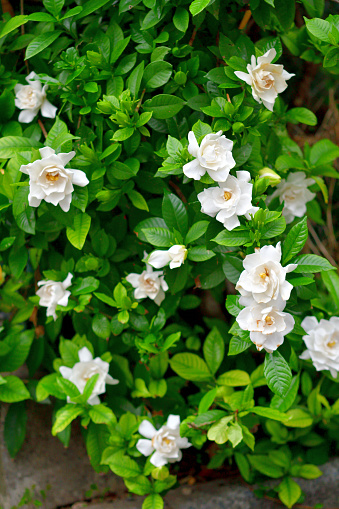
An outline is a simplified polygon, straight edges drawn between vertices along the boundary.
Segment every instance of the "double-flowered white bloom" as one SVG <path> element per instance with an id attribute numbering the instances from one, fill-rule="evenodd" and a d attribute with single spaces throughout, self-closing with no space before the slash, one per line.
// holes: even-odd
<path id="1" fill-rule="evenodd" d="M 240 327 L 244 330 L 250 331 L 250 338 L 260 352 L 263 348 L 270 353 L 275 350 L 283 343 L 285 335 L 292 331 L 294 324 L 293 316 L 288 313 L 283 312 L 286 302 L 279 297 L 275 300 L 265 303 L 258 304 L 253 300 L 251 304 L 241 310 L 236 319 Z"/>
<path id="2" fill-rule="evenodd" d="M 47 317 L 52 316 L 55 320 L 57 319 L 56 310 L 57 305 L 66 307 L 68 304 L 68 299 L 71 293 L 67 288 L 73 283 L 71 283 L 73 275 L 69 272 L 67 278 L 62 282 L 57 282 L 50 280 L 46 281 L 42 280 L 38 282 L 39 289 L 36 293 L 40 298 L 39 305 L 47 308 Z"/>
<path id="3" fill-rule="evenodd" d="M 280 242 L 275 246 L 265 246 L 260 249 L 256 249 L 255 253 L 246 256 L 243 262 L 244 269 L 235 288 L 242 294 L 239 300 L 240 305 L 246 306 L 239 314 L 236 319 L 240 327 L 244 330 L 250 331 L 250 339 L 257 346 L 258 350 L 264 349 L 269 352 L 276 350 L 283 342 L 284 338 L 294 327 L 294 318 L 288 313 L 283 312 L 293 287 L 286 279 L 286 274 L 294 270 L 298 265 L 290 264 L 285 267 L 281 266 L 281 247 Z"/>
<path id="4" fill-rule="evenodd" d="M 72 200 L 73 184 L 83 187 L 89 183 L 85 173 L 81 170 L 65 168 L 65 165 L 75 156 L 75 152 L 63 153 L 56 154 L 54 150 L 49 147 L 45 147 L 39 150 L 42 158 L 26 165 L 20 166 L 20 171 L 30 176 L 29 183 L 30 188 L 28 198 L 29 205 L 33 207 L 38 207 L 43 200 L 56 206 L 58 203 L 64 212 L 68 212 L 70 208 L 70 204 Z"/>
<path id="5" fill-rule="evenodd" d="M 289 174 L 286 180 L 284 179 L 278 184 L 274 192 L 267 201 L 268 204 L 274 197 L 279 197 L 280 203 L 284 202 L 283 216 L 285 217 L 286 223 L 291 223 L 295 217 L 303 217 L 306 213 L 306 203 L 312 200 L 316 195 L 309 190 L 308 187 L 316 182 L 311 178 L 306 178 L 305 172 L 297 172 Z"/>
<path id="6" fill-rule="evenodd" d="M 201 204 L 201 211 L 209 216 L 214 217 L 223 224 L 227 230 L 231 230 L 240 225 L 239 216 L 243 215 L 250 220 L 250 214 L 254 215 L 259 208 L 252 205 L 252 189 L 253 185 L 250 183 L 251 177 L 249 171 L 236 171 L 237 177 L 229 175 L 225 182 L 219 183 L 219 187 L 211 187 L 198 194 L 198 199 Z"/>
<path id="7" fill-rule="evenodd" d="M 240 305 L 247 305 L 248 299 L 252 299 L 257 303 L 267 303 L 271 300 L 276 300 L 280 298 L 285 301 L 289 299 L 291 291 L 293 287 L 286 279 L 286 274 L 294 270 L 298 266 L 295 264 L 290 264 L 285 267 L 281 266 L 281 245 L 279 241 L 276 247 L 268 245 L 256 250 L 253 254 L 247 255 L 243 261 L 244 270 L 241 274 L 237 284 L 236 288 L 241 294 Z"/>
<path id="8" fill-rule="evenodd" d="M 145 456 L 149 456 L 152 454 L 150 461 L 154 466 L 159 467 L 163 466 L 168 462 L 173 463 L 181 460 L 182 456 L 181 449 L 187 448 L 191 446 L 186 437 L 180 437 L 180 416 L 176 415 L 169 415 L 166 425 L 163 426 L 157 431 L 152 424 L 147 420 L 143 420 L 139 427 L 139 433 L 146 438 L 137 440 L 136 449 Z"/>
<path id="9" fill-rule="evenodd" d="M 273 111 L 274 103 L 279 93 L 282 93 L 287 87 L 286 79 L 288 80 L 295 75 L 291 74 L 284 70 L 283 66 L 271 63 L 276 56 L 276 50 L 273 48 L 257 59 L 253 54 L 251 57 L 251 64 L 247 65 L 248 74 L 241 71 L 235 71 L 236 76 L 251 86 L 253 98 L 259 103 L 263 103 L 265 107 L 271 111 Z"/>
<path id="10" fill-rule="evenodd" d="M 146 270 L 140 274 L 132 273 L 126 276 L 126 280 L 135 288 L 134 295 L 134 299 L 142 299 L 147 297 L 153 300 L 156 304 L 160 306 L 161 302 L 164 300 L 165 296 L 164 292 L 168 290 L 168 286 L 163 276 L 163 271 L 153 271 L 153 268 L 148 264 L 146 264 Z M 145 258 L 147 257 L 147 253 L 144 253 Z"/>
<path id="11" fill-rule="evenodd" d="M 301 355 L 300 358 L 306 360 L 311 359 L 313 364 L 317 371 L 329 370 L 333 378 L 336 378 L 339 370 L 339 317 L 331 317 L 329 320 L 321 319 L 319 323 L 315 317 L 307 317 L 302 321 L 301 325 L 307 333 L 303 338 L 307 348 Z"/>
<path id="12" fill-rule="evenodd" d="M 187 248 L 183 245 L 173 245 L 170 249 L 166 251 L 162 250 L 157 250 L 151 253 L 147 261 L 148 264 L 155 268 L 161 268 L 169 264 L 170 269 L 178 268 L 183 264 L 187 256 Z"/>
<path id="13" fill-rule="evenodd" d="M 17 84 L 15 87 L 15 94 L 16 92 L 15 103 L 16 107 L 22 110 L 19 115 L 18 120 L 23 123 L 27 123 L 31 122 L 41 109 L 42 117 L 55 118 L 56 114 L 57 108 L 50 103 L 47 99 L 46 96 L 48 85 L 43 86 L 33 70 L 26 78 L 28 85 Z"/>
<path id="14" fill-rule="evenodd" d="M 59 370 L 63 378 L 69 380 L 77 387 L 81 394 L 83 393 L 87 382 L 94 375 L 98 374 L 99 376 L 91 395 L 87 402 L 88 404 L 93 405 L 99 404 L 100 402 L 98 395 L 105 393 L 106 389 L 106 384 L 114 385 L 119 383 L 119 381 L 115 379 L 110 375 L 108 374 L 109 368 L 109 363 L 104 361 L 98 357 L 94 359 L 92 354 L 87 347 L 84 347 L 79 350 L 78 354 L 80 362 L 77 363 L 71 368 L 62 365 Z M 66 400 L 70 401 L 69 396 Z"/>
<path id="15" fill-rule="evenodd" d="M 200 147 L 193 132 L 191 130 L 188 135 L 189 144 L 188 151 L 195 159 L 183 166 L 183 171 L 186 176 L 195 180 L 199 180 L 207 172 L 212 179 L 217 182 L 225 182 L 228 176 L 230 171 L 236 164 L 232 154 L 233 142 L 222 135 L 222 131 L 208 134 L 203 138 Z"/>

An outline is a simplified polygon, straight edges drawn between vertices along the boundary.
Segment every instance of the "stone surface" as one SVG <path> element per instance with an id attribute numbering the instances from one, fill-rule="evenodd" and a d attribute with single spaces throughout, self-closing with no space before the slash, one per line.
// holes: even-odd
<path id="1" fill-rule="evenodd" d="M 51 487 L 46 493 L 47 497 L 43 505 L 43 509 L 55 509 L 68 506 L 74 509 L 141 509 L 143 498 L 127 494 L 123 482 L 112 474 L 103 475 L 95 473 L 89 462 L 79 427 L 73 428 L 70 446 L 67 450 L 57 438 L 51 436 L 51 408 L 46 405 L 39 405 L 29 402 L 27 438 L 22 449 L 14 460 L 10 458 L 1 439 L 0 444 L 1 461 L 0 466 L 0 509 L 10 509 L 19 502 L 26 488 L 31 489 L 35 485 L 35 498 L 41 499 L 38 491 Z M 283 509 L 279 502 L 256 498 L 252 490 L 238 478 L 231 477 L 193 486 L 184 485 L 168 493 L 165 498 L 165 509 Z M 297 480 L 306 495 L 303 505 L 310 508 L 317 504 L 323 504 L 323 509 L 339 509 L 339 457 L 320 467 L 324 476 L 314 480 Z M 6 407 L 2 406 L 0 432 L 2 437 L 4 418 Z M 98 489 L 91 490 L 93 483 Z M 109 491 L 109 497 L 103 497 Z M 85 499 L 94 499 L 91 503 Z"/>
<path id="2" fill-rule="evenodd" d="M 282 503 L 264 499 L 258 499 L 250 488 L 238 479 L 223 479 L 193 486 L 182 486 L 168 493 L 165 497 L 165 509 L 282 509 Z M 322 466 L 323 476 L 314 480 L 297 480 L 305 493 L 306 497 L 303 503 L 303 507 L 312 507 L 316 504 L 323 504 L 323 509 L 339 509 L 339 457 Z M 94 501 L 88 504 L 77 504 L 73 509 L 119 509 L 141 509 L 143 499 L 134 497 L 127 497 L 105 502 Z M 275 480 L 274 485 L 278 484 Z"/>
<path id="3" fill-rule="evenodd" d="M 79 427 L 74 426 L 69 448 L 65 448 L 59 440 L 51 435 L 51 408 L 47 405 L 39 405 L 30 402 L 28 414 L 27 435 L 23 447 L 14 460 L 10 458 L 2 439 L 0 443 L 1 460 L 0 469 L 0 506 L 4 509 L 10 509 L 19 502 L 26 488 L 30 489 L 35 485 L 35 494 L 39 495 L 40 490 L 47 490 L 43 509 L 53 509 L 57 507 L 69 505 L 86 498 L 86 494 L 92 485 L 97 485 L 98 489 L 87 494 L 90 498 L 100 493 L 126 491 L 122 481 L 112 474 L 97 474 L 90 465 Z M 3 404 L 2 408 L 0 436 L 3 437 L 3 426 L 6 408 Z"/>

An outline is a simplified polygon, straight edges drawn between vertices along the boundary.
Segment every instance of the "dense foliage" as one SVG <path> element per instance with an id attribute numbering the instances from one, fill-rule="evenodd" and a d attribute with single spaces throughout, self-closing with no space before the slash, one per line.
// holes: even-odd
<path id="1" fill-rule="evenodd" d="M 42 5 L 25 4 L 23 13 L 4 12 L 0 30 L 0 117 L 1 310 L 6 318 L 0 331 L 0 401 L 10 403 L 5 426 L 5 440 L 12 457 L 19 451 L 25 436 L 27 399 L 54 406 L 52 432 L 67 446 L 71 438 L 71 421 L 80 417 L 93 469 L 122 475 L 129 491 L 146 496 L 142 509 L 162 509 L 164 493 L 177 483 L 179 472 L 199 474 L 199 462 L 212 469 L 235 464 L 248 484 L 276 478 L 273 492 L 289 508 L 304 497 L 295 477 L 315 478 L 322 474 L 318 467 L 338 451 L 339 411 L 339 281 L 333 259 L 321 242 L 325 221 L 333 227 L 331 208 L 336 171 L 334 163 L 339 154 L 334 138 L 314 137 L 318 117 L 299 100 L 306 76 L 315 65 L 326 105 L 339 71 L 339 5 L 321 0 L 179 0 L 83 0 L 44 0 Z M 292 136 L 298 123 L 311 143 L 296 143 Z M 308 241 L 308 223 L 323 249 L 318 253 Z M 28 370 L 24 381 L 13 372 L 25 364 Z"/>

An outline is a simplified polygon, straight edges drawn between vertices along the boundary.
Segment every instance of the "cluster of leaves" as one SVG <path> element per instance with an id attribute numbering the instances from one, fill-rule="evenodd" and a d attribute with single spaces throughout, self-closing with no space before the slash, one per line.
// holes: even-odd
<path id="1" fill-rule="evenodd" d="M 301 320 L 307 314 L 326 319 L 339 313 L 339 278 L 329 261 L 313 254 L 299 254 L 308 239 L 307 218 L 298 219 L 287 227 L 279 201 L 273 199 L 268 208 L 264 200 L 272 191 L 269 178 L 258 178 L 262 167 L 272 168 L 284 179 L 291 171 L 302 171 L 314 179 L 317 198 L 308 204 L 307 214 L 314 223 L 322 226 L 328 195 L 326 179 L 339 177 L 333 165 L 339 149 L 327 138 L 302 149 L 289 136 L 286 123 L 306 123 L 312 133 L 318 118 L 304 107 L 290 108 L 280 96 L 272 113 L 259 104 L 233 71 L 245 71 L 252 55 L 261 56 L 272 47 L 290 72 L 303 73 L 302 60 L 323 63 L 329 84 L 338 67 L 338 15 L 324 11 L 324 0 L 261 0 L 195 1 L 147 0 L 87 0 L 75 7 L 72 1 L 44 0 L 42 11 L 4 17 L 0 29 L 0 175 L 1 267 L 0 308 L 6 318 L 0 333 L 0 372 L 13 372 L 26 363 L 29 372 L 28 382 L 10 373 L 0 378 L 0 401 L 11 403 L 5 423 L 5 440 L 13 457 L 24 442 L 26 423 L 25 399 L 53 404 L 53 433 L 67 446 L 71 436 L 71 422 L 80 416 L 90 460 L 96 471 L 111 471 L 123 477 L 130 492 L 147 496 L 142 509 L 162 509 L 162 497 L 176 482 L 175 469 L 156 468 L 136 450 L 139 423 L 152 412 L 154 424 L 162 425 L 170 413 L 182 416 L 181 435 L 209 455 L 209 469 L 234 462 L 248 483 L 268 478 L 279 479 L 274 491 L 288 508 L 304 497 L 294 477 L 315 478 L 322 474 L 318 467 L 338 448 L 339 406 L 339 384 L 328 372 L 317 373 L 311 364 L 298 359 L 304 348 Z M 225 279 L 230 294 L 243 269 L 242 259 L 257 247 L 282 241 L 283 263 L 298 263 L 297 269 L 288 278 L 294 287 L 286 309 L 295 317 L 295 327 L 278 351 L 269 354 L 257 353 L 248 335 L 234 320 L 241 308 L 237 297 L 228 294 L 225 313 Z M 241 218 L 241 226 L 228 232 L 219 221 L 202 214 L 196 195 L 213 182 L 207 175 L 194 182 L 183 176 L 182 168 L 189 160 L 187 134 L 192 129 L 199 142 L 207 134 L 221 130 L 234 142 L 233 154 L 237 169 L 249 170 L 253 181 L 253 202 L 261 208 L 250 221 Z M 77 151 L 71 167 L 85 171 L 90 185 L 74 189 L 71 207 L 68 213 L 44 201 L 37 209 L 28 205 L 29 186 L 19 167 L 37 159 L 44 144 L 59 152 Z M 151 300 L 136 301 L 127 274 L 144 271 L 144 252 L 177 244 L 184 244 L 188 250 L 187 260 L 179 269 L 163 269 L 169 289 L 160 308 Z M 78 350 L 84 346 L 110 364 L 110 373 L 121 382 L 109 388 L 100 405 L 87 405 L 97 377 L 89 379 L 83 393 L 59 374 L 60 366 L 72 367 L 78 360 Z M 16 83 L 23 83 L 29 67 L 49 86 L 48 97 L 58 108 L 57 119 L 37 119 L 28 125 L 18 123 L 14 89 Z M 39 279 L 63 281 L 70 271 L 73 277 L 68 307 L 57 307 L 58 319 L 48 318 L 35 293 Z M 252 11 L 254 23 L 246 35 L 244 20 L 248 14 L 244 6 Z M 294 24 L 296 6 L 305 17 L 305 25 Z M 220 318 L 210 317 L 207 309 L 211 297 Z"/>

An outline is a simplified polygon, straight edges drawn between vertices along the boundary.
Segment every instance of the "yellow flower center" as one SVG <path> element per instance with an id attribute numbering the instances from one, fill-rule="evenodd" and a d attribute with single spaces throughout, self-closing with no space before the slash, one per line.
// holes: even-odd
<path id="1" fill-rule="evenodd" d="M 265 320 L 266 324 L 270 326 L 273 325 L 274 322 L 273 321 L 272 317 L 268 315 L 269 316 L 266 316 Z"/>
<path id="2" fill-rule="evenodd" d="M 54 175 L 50 173 L 47 173 L 46 175 L 46 179 L 51 182 L 58 181 L 59 177 L 59 173 L 54 174 Z"/>
<path id="3" fill-rule="evenodd" d="M 227 202 L 230 198 L 231 200 L 232 195 L 229 191 L 225 191 L 224 194 L 224 198 Z"/>
<path id="4" fill-rule="evenodd" d="M 332 348 L 336 345 L 336 341 L 334 340 L 333 340 L 327 343 L 328 348 L 329 347 Z"/>

